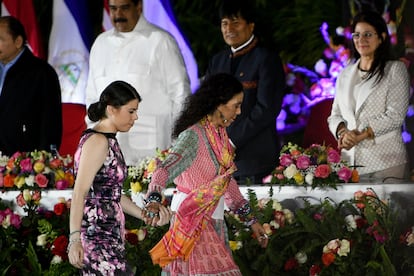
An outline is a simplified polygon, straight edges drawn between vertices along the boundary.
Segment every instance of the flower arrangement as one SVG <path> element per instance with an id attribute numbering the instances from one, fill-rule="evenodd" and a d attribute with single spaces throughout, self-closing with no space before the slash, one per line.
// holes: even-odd
<path id="1" fill-rule="evenodd" d="M 20 206 L 27 210 L 31 210 L 27 215 L 22 216 L 12 211 L 11 207 L 0 200 L 0 275 L 6 275 L 47 275 L 63 275 L 68 276 L 78 274 L 78 270 L 69 263 L 66 250 L 68 243 L 70 201 L 61 198 L 51 211 L 44 209 L 37 204 L 41 195 L 40 191 L 30 191 L 29 194 L 36 192 L 39 198 L 33 199 L 26 198 L 26 205 Z M 146 226 L 143 222 L 130 216 L 126 216 L 126 230 L 125 243 L 128 262 L 137 275 L 159 275 L 161 271 L 160 267 L 153 265 L 148 252 L 161 238 L 168 229 L 168 225 L 161 227 Z"/>
<path id="2" fill-rule="evenodd" d="M 295 144 L 289 143 L 283 146 L 279 157 L 280 165 L 273 171 L 271 175 L 263 181 L 268 183 L 284 185 L 288 184 L 295 185 L 317 187 L 325 187 L 336 188 L 336 183 L 358 182 L 358 173 L 355 168 L 352 171 L 349 166 L 342 160 L 338 151 L 334 147 L 324 145 L 314 144 L 308 148 L 304 149 Z"/>
<path id="3" fill-rule="evenodd" d="M 151 178 L 153 173 L 156 169 L 158 164 L 166 159 L 169 153 L 169 149 L 163 150 L 157 149 L 155 156 L 147 157 L 142 160 L 135 166 L 128 166 L 128 176 L 124 182 L 123 187 L 125 193 L 130 194 L 134 194 L 147 191 L 149 183 L 151 182 Z"/>
<path id="4" fill-rule="evenodd" d="M 404 231 L 406 226 L 401 222 L 389 202 L 379 199 L 374 190 L 370 189 L 364 192 L 360 191 L 355 193 L 354 198 L 337 203 L 327 199 L 312 203 L 310 198 L 291 199 L 280 202 L 272 198 L 272 189 L 270 193 L 270 198 L 258 200 L 253 192 L 249 191 L 249 201 L 259 221 L 264 227 L 269 238 L 269 243 L 267 249 L 262 249 L 252 238 L 252 233 L 240 220 L 234 213 L 227 212 L 225 216 L 229 229 L 230 244 L 235 260 L 240 267 L 243 275 L 344 275 L 414 275 L 414 243 L 413 227 L 408 227 L 409 231 Z"/>
<path id="5" fill-rule="evenodd" d="M 53 156 L 52 153 L 45 151 L 35 151 L 31 152 L 17 152 L 10 157 L 4 156 L 0 156 L 0 188 L 7 190 L 22 190 L 27 189 L 31 190 L 42 189 L 56 189 L 60 190 L 72 187 L 74 183 L 74 177 L 72 171 L 72 158 L 69 156 L 65 157 L 57 156 Z"/>

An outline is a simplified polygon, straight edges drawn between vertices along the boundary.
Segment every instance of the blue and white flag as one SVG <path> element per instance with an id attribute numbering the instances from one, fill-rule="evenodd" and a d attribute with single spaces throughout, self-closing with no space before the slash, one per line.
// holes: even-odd
<path id="1" fill-rule="evenodd" d="M 59 76 L 62 93 L 62 103 L 70 103 L 85 104 L 85 92 L 89 68 L 89 51 L 91 46 L 92 36 L 92 28 L 90 22 L 86 22 L 89 18 L 87 7 L 87 2 L 83 0 L 53 0 L 53 6 L 52 27 L 49 42 L 49 62 L 55 69 Z"/>

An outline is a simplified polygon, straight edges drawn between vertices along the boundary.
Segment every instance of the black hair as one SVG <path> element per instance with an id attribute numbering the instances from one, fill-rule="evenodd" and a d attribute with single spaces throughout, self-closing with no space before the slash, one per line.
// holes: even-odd
<path id="1" fill-rule="evenodd" d="M 8 27 L 8 30 L 10 34 L 13 38 L 15 40 L 20 36 L 21 36 L 23 40 L 23 44 L 24 46 L 27 42 L 27 38 L 25 30 L 23 24 L 16 18 L 12 16 L 4 16 L 0 17 L 0 23 L 6 23 Z"/>
<path id="2" fill-rule="evenodd" d="M 255 9 L 250 0 L 223 0 L 221 6 L 220 4 L 219 12 L 219 16 L 220 20 L 224 18 L 228 18 L 239 17 L 245 19 L 247 23 L 255 23 Z"/>
<path id="3" fill-rule="evenodd" d="M 182 111 L 175 123 L 172 133 L 172 137 L 176 138 L 179 134 L 190 126 L 196 123 L 209 114 L 212 114 L 220 104 L 225 104 L 236 95 L 243 92 L 243 85 L 233 76 L 226 73 L 217 73 L 219 74 L 212 75 L 203 80 L 195 93 L 188 96 L 185 103 Z"/>
<path id="4" fill-rule="evenodd" d="M 106 107 L 109 105 L 118 108 L 126 104 L 132 100 L 136 99 L 141 103 L 141 97 L 134 87 L 128 83 L 123 81 L 114 81 L 105 88 L 101 94 L 99 101 L 94 103 L 89 106 L 88 111 L 88 116 L 91 121 L 96 122 L 106 117 Z"/>
<path id="5" fill-rule="evenodd" d="M 375 30 L 379 39 L 380 39 L 382 43 L 380 43 L 374 54 L 374 59 L 370 69 L 368 73 L 368 79 L 369 79 L 376 75 L 375 84 L 380 82 L 384 75 L 384 69 L 387 62 L 392 59 L 391 54 L 391 46 L 390 37 L 388 31 L 387 25 L 383 17 L 378 12 L 372 11 L 362 11 L 356 15 L 353 19 L 352 24 L 352 32 L 354 32 L 357 24 L 362 22 L 371 25 Z M 353 49 L 353 53 L 355 60 L 360 59 L 360 54 L 356 51 L 354 42 L 352 43 Z M 384 39 L 383 34 L 386 34 Z"/>

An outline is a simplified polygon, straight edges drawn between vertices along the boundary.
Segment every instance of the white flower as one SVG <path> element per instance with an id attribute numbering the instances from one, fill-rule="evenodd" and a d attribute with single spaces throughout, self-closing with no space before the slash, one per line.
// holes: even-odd
<path id="1" fill-rule="evenodd" d="M 2 227 L 6 229 L 10 226 L 11 223 L 10 222 L 11 217 L 12 216 L 8 215 L 3 219 L 2 223 Z"/>
<path id="2" fill-rule="evenodd" d="M 352 232 L 357 228 L 357 224 L 355 219 L 353 215 L 352 214 L 345 216 L 346 227 L 347 225 L 347 230 L 350 232 Z"/>
<path id="3" fill-rule="evenodd" d="M 298 171 L 295 164 L 292 164 L 290 165 L 285 169 L 283 173 L 285 177 L 288 177 L 286 178 L 291 179 Z"/>
<path id="4" fill-rule="evenodd" d="M 29 187 L 33 187 L 35 182 L 35 178 L 34 175 L 29 175 L 29 176 L 25 178 L 26 185 L 31 186 Z"/>
<path id="5" fill-rule="evenodd" d="M 23 197 L 23 199 L 27 202 L 31 200 L 31 197 L 32 199 L 31 193 L 29 189 L 24 189 L 22 193 Z"/>
<path id="6" fill-rule="evenodd" d="M 282 206 L 279 201 L 278 201 L 274 199 L 273 198 L 273 202 L 272 209 L 273 209 L 277 211 L 281 211 L 282 210 Z"/>
<path id="7" fill-rule="evenodd" d="M 62 262 L 62 258 L 58 255 L 54 255 L 51 261 L 51 264 L 58 264 Z"/>
<path id="8" fill-rule="evenodd" d="M 307 184 L 312 185 L 314 177 L 315 176 L 311 173 L 307 173 L 305 177 L 305 181 Z"/>
<path id="9" fill-rule="evenodd" d="M 273 220 L 269 223 L 273 228 L 278 229 L 280 228 L 280 225 L 274 220 Z"/>
<path id="10" fill-rule="evenodd" d="M 306 263 L 307 259 L 307 257 L 306 253 L 302 252 L 298 252 L 295 256 L 296 259 L 299 264 L 303 264 Z"/>
<path id="11" fill-rule="evenodd" d="M 340 256 L 347 256 L 350 251 L 350 242 L 348 240 L 344 239 L 342 239 L 340 243 L 340 245 L 339 249 L 337 253 Z"/>
<path id="12" fill-rule="evenodd" d="M 46 245 L 47 241 L 47 234 L 42 234 L 38 236 L 37 239 L 36 245 L 39 246 L 44 247 Z"/>
<path id="13" fill-rule="evenodd" d="M 290 224 L 292 224 L 294 219 L 294 215 L 291 210 L 287 209 L 283 209 L 283 211 L 286 221 Z"/>

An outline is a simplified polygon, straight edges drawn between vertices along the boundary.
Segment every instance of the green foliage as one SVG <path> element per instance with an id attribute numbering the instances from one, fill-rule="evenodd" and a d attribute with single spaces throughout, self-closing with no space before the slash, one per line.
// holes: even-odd
<path id="1" fill-rule="evenodd" d="M 312 269 L 319 268 L 318 275 L 381 275 L 385 276 L 400 275 L 414 275 L 413 258 L 414 248 L 406 240 L 401 238 L 402 229 L 395 210 L 386 202 L 381 201 L 371 189 L 366 192 L 355 193 L 355 198 L 336 203 L 328 198 L 318 202 L 310 198 L 296 199 L 297 207 L 288 211 L 284 205 L 291 206 L 287 201 L 280 202 L 270 198 L 257 200 L 256 195 L 249 190 L 249 199 L 255 213 L 269 236 L 269 243 L 266 249 L 260 248 L 249 229 L 231 212 L 227 213 L 225 217 L 229 228 L 230 245 L 235 259 L 241 270 L 243 275 L 315 275 Z M 330 262 L 327 258 L 329 253 L 333 258 Z"/>

